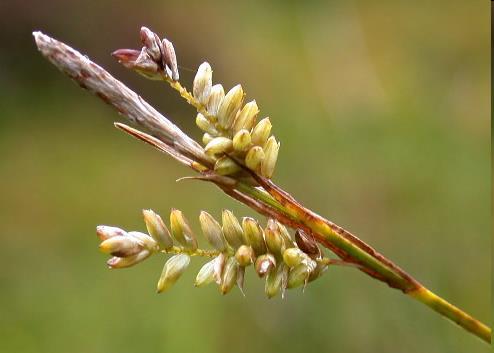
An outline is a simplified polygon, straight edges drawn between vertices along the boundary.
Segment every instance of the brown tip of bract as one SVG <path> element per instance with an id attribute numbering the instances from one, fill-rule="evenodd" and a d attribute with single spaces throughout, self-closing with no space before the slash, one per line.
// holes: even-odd
<path id="1" fill-rule="evenodd" d="M 312 236 L 310 236 L 301 229 L 297 229 L 295 233 L 295 238 L 297 246 L 304 252 L 309 255 L 312 256 L 319 256 L 321 255 L 321 251 L 318 246 L 316 242 Z"/>
<path id="2" fill-rule="evenodd" d="M 100 225 L 96 227 L 96 234 L 100 240 L 104 241 L 105 240 L 112 237 L 117 236 L 122 236 L 126 235 L 127 232 L 117 227 L 108 226 L 104 225 Z"/>
<path id="3" fill-rule="evenodd" d="M 163 58 L 163 62 L 165 66 L 169 68 L 171 72 L 171 77 L 174 81 L 178 81 L 179 79 L 179 74 L 177 60 L 175 51 L 173 45 L 168 39 L 164 38 L 162 42 Z"/>
<path id="4" fill-rule="evenodd" d="M 43 35 L 41 31 L 33 31 L 32 34 L 34 38 L 36 43 L 37 43 L 39 38 Z"/>
<path id="5" fill-rule="evenodd" d="M 32 33 L 35 40 L 36 46 L 37 44 L 38 49 L 41 49 L 40 46 L 42 42 L 47 42 L 50 38 L 44 34 L 40 31 L 33 31 Z"/>
<path id="6" fill-rule="evenodd" d="M 140 31 L 140 37 L 142 44 L 146 44 L 145 43 L 147 39 L 152 33 L 152 31 L 148 28 L 145 26 L 141 26 Z"/>
<path id="7" fill-rule="evenodd" d="M 135 61 L 138 57 L 140 53 L 140 51 L 132 49 L 117 49 L 110 54 L 120 62 L 124 62 Z"/>

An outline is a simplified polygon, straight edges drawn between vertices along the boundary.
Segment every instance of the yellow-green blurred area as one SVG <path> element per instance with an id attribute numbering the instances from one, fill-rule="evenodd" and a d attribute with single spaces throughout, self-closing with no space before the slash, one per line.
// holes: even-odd
<path id="1" fill-rule="evenodd" d="M 444 353 L 487 352 L 489 347 L 424 306 L 351 268 L 333 268 L 303 291 L 289 291 L 285 299 L 265 299 L 262 281 L 248 271 L 245 299 L 237 289 L 223 298 L 214 286 L 195 290 L 192 282 L 203 260 L 193 259 L 191 267 L 171 291 L 157 296 L 154 288 L 166 257 L 158 255 L 133 268 L 108 271 L 94 231 L 97 224 L 118 225 L 130 230 L 144 230 L 141 209 L 152 208 L 167 218 L 171 207 L 183 210 L 199 234 L 198 215 L 202 208 L 219 218 L 222 207 L 232 209 L 240 217 L 254 212 L 228 198 L 212 185 L 194 181 L 174 182 L 178 178 L 193 173 L 167 157 L 114 129 L 112 122 L 121 119 L 114 110 L 76 86 L 37 53 L 30 32 L 38 29 L 75 47 L 118 77 L 196 139 L 201 136 L 194 124 L 195 112 L 164 83 L 145 80 L 115 63 L 108 53 L 119 48 L 140 48 L 139 27 L 146 25 L 175 44 L 183 83 L 190 88 L 195 69 L 205 59 L 214 67 L 213 81 L 229 88 L 241 82 L 249 99 L 256 99 L 263 116 L 270 116 L 282 147 L 274 180 L 310 208 L 360 236 L 431 289 L 487 323 L 491 322 L 490 222 L 489 17 L 488 1 L 223 1 L 101 1 L 9 1 L 0 3 L 0 193 L 1 197 L 0 348 L 2 352 L 92 353 L 101 352 L 369 352 Z"/>

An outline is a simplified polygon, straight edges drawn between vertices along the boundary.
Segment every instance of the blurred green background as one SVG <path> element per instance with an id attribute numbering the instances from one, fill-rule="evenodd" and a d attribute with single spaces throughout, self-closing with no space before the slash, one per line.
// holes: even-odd
<path id="1" fill-rule="evenodd" d="M 139 27 L 145 24 L 174 42 L 180 66 L 194 69 L 205 59 L 213 65 L 214 81 L 229 87 L 241 82 L 250 100 L 256 98 L 263 114 L 270 116 L 282 145 L 275 181 L 311 208 L 362 237 L 433 290 L 485 322 L 491 323 L 490 148 L 489 8 L 486 1 L 250 1 L 246 2 L 122 1 L 5 1 L 1 3 L 0 60 L 0 223 L 2 227 L 0 253 L 0 351 L 5 352 L 342 352 L 488 352 L 488 346 L 414 301 L 350 268 L 334 268 L 304 292 L 290 291 L 286 299 L 266 300 L 262 282 L 248 274 L 245 299 L 236 290 L 223 298 L 214 287 L 194 289 L 191 283 L 200 264 L 198 259 L 170 293 L 155 295 L 155 285 L 164 261 L 159 255 L 129 270 L 109 271 L 105 265 L 106 257 L 98 252 L 94 229 L 97 224 L 119 225 L 128 229 L 144 230 L 140 209 L 153 208 L 166 218 L 171 207 L 182 209 L 198 231 L 197 215 L 202 208 L 218 217 L 222 208 L 231 208 L 238 215 L 252 215 L 252 211 L 226 197 L 211 185 L 193 182 L 175 183 L 175 179 L 192 173 L 165 156 L 114 129 L 112 122 L 121 118 L 110 108 L 72 83 L 37 53 L 30 32 L 38 29 L 72 45 L 108 69 L 194 137 L 199 137 L 192 110 L 168 86 L 141 78 L 116 64 L 108 54 L 116 48 L 139 48 Z M 183 68 L 181 81 L 190 88 L 194 73 Z"/>

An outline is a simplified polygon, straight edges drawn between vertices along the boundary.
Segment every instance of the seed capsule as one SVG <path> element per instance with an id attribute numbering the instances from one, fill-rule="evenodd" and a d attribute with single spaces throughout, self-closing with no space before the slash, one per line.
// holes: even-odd
<path id="1" fill-rule="evenodd" d="M 252 142 L 254 145 L 263 146 L 267 140 L 270 134 L 272 126 L 272 125 L 268 116 L 260 121 L 259 122 L 254 128 L 252 132 Z"/>
<path id="2" fill-rule="evenodd" d="M 255 255 L 253 249 L 249 246 L 245 245 L 241 245 L 237 250 L 235 254 L 235 257 L 238 263 L 241 267 L 245 267 L 249 266 L 253 262 Z"/>
<path id="3" fill-rule="evenodd" d="M 225 137 L 216 137 L 210 141 L 205 147 L 205 152 L 210 155 L 214 155 L 224 153 L 231 151 L 233 145 L 232 140 L 229 139 Z"/>
<path id="4" fill-rule="evenodd" d="M 210 141 L 214 139 L 214 137 L 207 133 L 205 133 L 202 138 L 202 141 L 204 145 L 207 145 Z"/>
<path id="5" fill-rule="evenodd" d="M 140 52 L 139 50 L 129 49 L 118 49 L 111 53 L 112 56 L 117 59 L 117 61 L 125 67 L 130 69 L 134 68 L 135 64 L 135 62 L 139 56 Z"/>
<path id="6" fill-rule="evenodd" d="M 234 214 L 228 210 L 223 210 L 222 215 L 222 227 L 223 233 L 228 243 L 235 249 L 239 248 L 243 243 L 243 230 Z"/>
<path id="7" fill-rule="evenodd" d="M 136 264 L 141 262 L 147 258 L 151 255 L 150 251 L 146 249 L 145 249 L 134 255 L 127 257 L 124 258 L 120 257 L 113 257 L 107 261 L 107 265 L 112 269 L 117 269 L 130 267 Z"/>
<path id="8" fill-rule="evenodd" d="M 238 264 L 235 257 L 230 257 L 226 262 L 220 286 L 220 290 L 223 295 L 227 294 L 234 287 L 236 283 L 238 271 Z"/>
<path id="9" fill-rule="evenodd" d="M 157 292 L 160 293 L 170 288 L 180 277 L 184 272 L 188 266 L 190 262 L 190 257 L 185 254 L 179 254 L 175 255 L 168 259 L 163 268 L 162 273 L 158 282 L 157 287 Z"/>
<path id="10" fill-rule="evenodd" d="M 327 264 L 317 263 L 313 271 L 311 271 L 308 281 L 309 282 L 310 282 L 318 278 L 324 274 L 328 269 L 328 265 Z"/>
<path id="11" fill-rule="evenodd" d="M 147 52 L 150 56 L 155 62 L 161 62 L 161 42 L 158 36 L 148 28 L 143 26 L 140 31 L 141 42 L 145 45 Z"/>
<path id="12" fill-rule="evenodd" d="M 233 140 L 233 146 L 234 150 L 241 152 L 245 151 L 250 147 L 251 143 L 251 137 L 250 132 L 244 129 L 241 129 L 234 135 Z"/>
<path id="13" fill-rule="evenodd" d="M 201 104 L 205 105 L 208 101 L 211 92 L 212 84 L 212 70 L 210 64 L 204 61 L 199 67 L 194 79 L 193 84 L 193 96 L 198 99 Z"/>
<path id="14" fill-rule="evenodd" d="M 147 229 L 149 233 L 158 244 L 161 249 L 170 249 L 173 245 L 173 240 L 168 229 L 164 223 L 161 217 L 152 210 L 142 210 L 144 219 Z"/>
<path id="15" fill-rule="evenodd" d="M 115 236 L 105 240 L 101 243 L 99 247 L 102 252 L 110 254 L 114 256 L 121 257 L 126 257 L 134 255 L 140 252 L 144 247 L 135 239 L 131 237 L 125 236 Z"/>
<path id="16" fill-rule="evenodd" d="M 214 169 L 217 174 L 222 175 L 230 175 L 238 172 L 242 169 L 241 168 L 237 163 L 228 157 L 226 156 L 222 156 L 224 157 L 219 158 L 215 163 Z"/>
<path id="17" fill-rule="evenodd" d="M 156 80 L 160 80 L 161 78 L 158 65 L 150 56 L 147 51 L 145 47 L 143 47 L 139 55 L 133 64 L 132 69 L 143 76 L 149 79 Z"/>
<path id="18" fill-rule="evenodd" d="M 170 214 L 170 218 L 171 230 L 173 238 L 186 248 L 192 250 L 197 250 L 197 241 L 184 215 L 180 210 L 172 209 Z"/>
<path id="19" fill-rule="evenodd" d="M 125 67 L 133 70 L 145 77 L 149 79 L 156 80 L 161 80 L 162 78 L 160 73 L 158 64 L 150 57 L 145 46 L 140 51 L 131 49 L 120 49 L 113 52 L 112 55 L 114 57 Z"/>
<path id="20" fill-rule="evenodd" d="M 220 105 L 225 96 L 225 93 L 222 85 L 220 84 L 215 84 L 217 85 L 212 86 L 209 98 L 207 104 L 207 110 L 212 116 L 216 116 Z"/>
<path id="21" fill-rule="evenodd" d="M 233 129 L 235 133 L 243 129 L 250 131 L 255 124 L 256 118 L 259 112 L 259 109 L 255 100 L 246 103 L 242 109 L 237 115 L 234 124 Z"/>
<path id="22" fill-rule="evenodd" d="M 217 135 L 219 133 L 218 132 L 211 122 L 202 114 L 198 113 L 196 117 L 196 124 L 201 130 L 205 132 L 213 135 Z"/>
<path id="23" fill-rule="evenodd" d="M 128 236 L 138 241 L 138 242 L 141 246 L 142 247 L 153 252 L 158 250 L 158 243 L 149 235 L 145 233 L 134 231 L 130 231 L 132 232 L 128 232 Z"/>
<path id="24" fill-rule="evenodd" d="M 225 266 L 226 258 L 225 253 L 221 253 L 213 260 L 215 260 L 214 265 L 214 272 L 215 282 L 220 286 L 223 274 L 223 273 Z"/>
<path id="25" fill-rule="evenodd" d="M 227 244 L 222 231 L 220 224 L 208 213 L 204 211 L 201 211 L 199 218 L 202 231 L 203 231 L 204 235 L 210 244 L 217 250 L 221 252 L 226 251 Z"/>
<path id="26" fill-rule="evenodd" d="M 266 143 L 264 149 L 265 157 L 261 164 L 261 174 L 267 178 L 271 178 L 274 172 L 278 156 L 279 149 L 280 147 L 280 143 L 276 141 L 275 137 L 271 136 Z"/>
<path id="27" fill-rule="evenodd" d="M 243 232 L 245 237 L 244 242 L 252 247 L 257 257 L 258 256 L 264 254 L 266 251 L 266 246 L 264 240 L 263 230 L 256 221 L 252 218 L 248 217 L 244 217 L 242 223 Z"/>
<path id="28" fill-rule="evenodd" d="M 278 221 L 276 219 L 275 222 L 277 226 L 283 241 L 282 251 L 283 251 L 288 248 L 294 247 L 295 245 L 286 227 Z"/>
<path id="29" fill-rule="evenodd" d="M 253 146 L 249 151 L 246 156 L 245 161 L 246 166 L 250 169 L 256 172 L 260 172 L 260 167 L 265 157 L 264 151 L 263 151 L 262 147 L 258 146 Z"/>
<path id="30" fill-rule="evenodd" d="M 268 298 L 273 298 L 283 289 L 284 292 L 284 282 L 287 281 L 283 279 L 286 275 L 286 268 L 283 264 L 279 264 L 276 268 L 269 272 L 266 279 L 265 288 L 265 292 Z"/>
<path id="31" fill-rule="evenodd" d="M 313 238 L 300 229 L 296 229 L 298 230 L 295 233 L 295 238 L 297 246 L 305 253 L 309 255 L 310 256 L 320 256 L 321 252 L 317 244 Z"/>
<path id="32" fill-rule="evenodd" d="M 264 254 L 256 258 L 255 265 L 255 269 L 258 276 L 262 278 L 263 277 L 276 267 L 276 262 L 275 257 L 271 254 Z"/>
<path id="33" fill-rule="evenodd" d="M 124 236 L 128 233 L 122 229 L 116 227 L 101 225 L 96 227 L 96 233 L 99 239 L 103 241 L 110 238 L 117 236 Z"/>
<path id="34" fill-rule="evenodd" d="M 202 266 L 196 277 L 194 285 L 197 287 L 202 287 L 215 281 L 215 269 L 214 271 L 215 266 L 216 258 L 215 258 Z"/>
<path id="35" fill-rule="evenodd" d="M 298 287 L 302 285 L 306 285 L 308 281 L 310 274 L 310 269 L 304 264 L 300 264 L 291 269 L 288 275 L 288 279 L 287 288 L 294 288 Z"/>
<path id="36" fill-rule="evenodd" d="M 163 56 L 163 61 L 164 67 L 168 67 L 169 68 L 171 72 L 171 76 L 172 80 L 177 81 L 179 80 L 179 74 L 176 55 L 173 45 L 170 41 L 165 38 L 164 38 L 162 42 Z"/>
<path id="37" fill-rule="evenodd" d="M 228 130 L 231 128 L 237 113 L 243 103 L 244 93 L 241 85 L 236 85 L 226 94 L 219 107 L 217 115 L 219 124 L 223 128 Z"/>
<path id="38" fill-rule="evenodd" d="M 274 219 L 269 219 L 266 227 L 264 231 L 265 240 L 267 247 L 268 251 L 276 256 L 281 256 L 282 249 L 284 245 L 284 242 L 279 229 Z"/>
<path id="39" fill-rule="evenodd" d="M 298 248 L 287 248 L 283 253 L 283 260 L 287 266 L 292 267 L 294 267 L 298 265 L 304 261 L 307 257 L 307 256 L 303 251 Z"/>

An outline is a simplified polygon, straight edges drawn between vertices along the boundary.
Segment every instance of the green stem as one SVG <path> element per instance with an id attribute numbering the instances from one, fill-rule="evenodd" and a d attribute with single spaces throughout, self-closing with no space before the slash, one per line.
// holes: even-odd
<path id="1" fill-rule="evenodd" d="M 180 82 L 171 80 L 167 75 L 163 75 L 163 80 L 169 83 L 171 87 L 177 91 L 180 95 L 180 96 L 186 100 L 188 104 L 192 105 L 198 112 L 202 114 L 213 122 L 216 118 L 210 115 L 207 111 L 206 107 L 197 100 L 186 88 L 182 86 Z"/>
<path id="2" fill-rule="evenodd" d="M 349 255 L 352 259 L 368 268 L 373 270 L 387 280 L 385 281 L 393 286 L 405 290 L 409 290 L 410 284 L 400 276 L 395 273 L 384 264 L 374 257 L 345 238 L 335 232 L 325 222 L 316 222 L 311 219 L 307 219 L 305 215 L 293 208 L 283 206 L 268 193 L 246 184 L 238 182 L 237 187 L 238 190 L 272 207 L 287 216 L 311 229 L 315 234 L 322 235 L 324 239 L 343 251 Z"/>
<path id="3" fill-rule="evenodd" d="M 486 342 L 491 343 L 491 328 L 474 318 L 458 308 L 424 287 L 422 287 L 408 293 L 408 295 L 429 307 L 440 314 L 446 317 L 457 324 L 461 327 L 479 337 Z"/>
<path id="4" fill-rule="evenodd" d="M 167 254 L 186 254 L 190 256 L 195 256 L 213 258 L 219 255 L 221 253 L 215 250 L 197 249 L 193 250 L 182 247 L 174 246 L 169 249 L 164 249 L 159 252 L 161 252 Z"/>
<path id="5" fill-rule="evenodd" d="M 345 230 L 303 208 L 293 200 L 284 198 L 279 194 L 265 192 L 246 184 L 238 183 L 237 189 L 271 207 L 312 230 L 314 235 L 319 235 L 324 242 L 328 242 L 339 249 L 343 250 L 350 258 L 358 263 L 363 270 L 370 269 L 375 272 L 387 283 L 392 287 L 396 288 L 454 322 L 469 332 L 489 343 L 491 342 L 491 329 L 487 326 L 432 292 L 426 288 L 412 277 L 361 241 L 354 243 L 351 238 L 345 237 Z"/>

